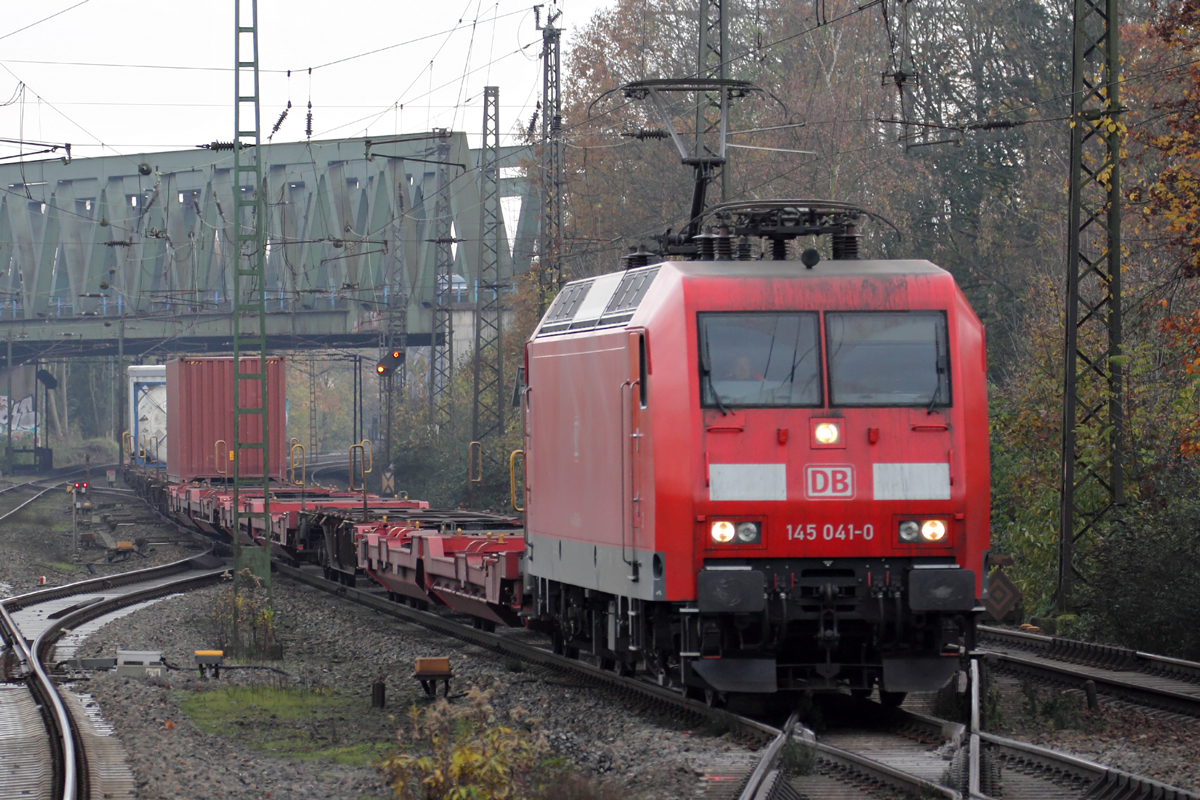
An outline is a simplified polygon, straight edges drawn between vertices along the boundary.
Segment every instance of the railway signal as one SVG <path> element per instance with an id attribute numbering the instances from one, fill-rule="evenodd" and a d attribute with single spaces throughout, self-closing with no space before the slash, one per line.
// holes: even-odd
<path id="1" fill-rule="evenodd" d="M 380 377 L 390 377 L 398 367 L 403 365 L 404 361 L 404 353 L 399 349 L 393 349 L 383 356 L 377 363 L 375 369 L 377 373 Z"/>

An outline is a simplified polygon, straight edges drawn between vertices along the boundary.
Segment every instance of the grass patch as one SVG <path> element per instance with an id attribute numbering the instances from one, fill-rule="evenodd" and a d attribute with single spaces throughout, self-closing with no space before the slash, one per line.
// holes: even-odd
<path id="1" fill-rule="evenodd" d="M 394 750 L 392 725 L 387 714 L 369 708 L 369 698 L 352 696 L 332 690 L 271 685 L 228 686 L 180 695 L 180 705 L 192 723 L 207 733 L 230 737 L 256 750 L 285 758 L 318 761 L 354 766 L 367 766 L 378 763 L 383 757 Z"/>
<path id="2" fill-rule="evenodd" d="M 288 738 L 264 743 L 260 750 L 299 760 L 322 761 L 340 765 L 359 767 L 373 766 L 395 751 L 395 746 L 390 743 L 362 743 L 351 745 L 329 747 L 315 750 L 302 747 L 306 742 L 297 742 L 297 735 Z"/>

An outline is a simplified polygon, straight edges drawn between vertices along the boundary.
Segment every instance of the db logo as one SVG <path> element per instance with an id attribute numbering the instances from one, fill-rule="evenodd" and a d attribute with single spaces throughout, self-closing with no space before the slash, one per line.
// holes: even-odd
<path id="1" fill-rule="evenodd" d="M 853 498 L 855 493 L 853 467 L 849 465 L 837 466 L 807 466 L 805 473 L 805 493 L 807 498 L 812 499 L 843 498 Z"/>

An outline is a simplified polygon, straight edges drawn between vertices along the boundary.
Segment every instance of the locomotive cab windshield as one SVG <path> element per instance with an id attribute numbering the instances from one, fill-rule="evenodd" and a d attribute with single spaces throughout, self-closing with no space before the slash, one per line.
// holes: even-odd
<path id="1" fill-rule="evenodd" d="M 814 313 L 712 313 L 700 315 L 702 364 L 702 388 L 704 405 L 814 407 L 822 404 L 818 316 Z"/>
<path id="2" fill-rule="evenodd" d="M 946 319 L 944 312 L 883 312 L 825 313 L 827 344 L 829 355 L 831 406 L 946 406 L 950 404 L 950 392 Z"/>
<path id="3" fill-rule="evenodd" d="M 820 316 L 824 317 L 830 397 L 832 407 L 950 406 L 951 400 L 946 317 L 942 311 L 889 311 L 883 312 L 699 313 L 701 398 L 703 407 L 818 407 L 823 406 Z"/>

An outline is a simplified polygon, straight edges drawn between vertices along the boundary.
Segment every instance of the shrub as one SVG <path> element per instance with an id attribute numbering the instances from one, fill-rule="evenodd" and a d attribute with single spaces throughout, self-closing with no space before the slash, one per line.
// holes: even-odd
<path id="1" fill-rule="evenodd" d="M 1189 500 L 1156 507 L 1146 501 L 1126 509 L 1122 523 L 1112 526 L 1099 542 L 1091 573 L 1081 592 L 1093 637 L 1118 643 L 1123 646 L 1191 660 L 1200 659 L 1200 630 L 1191 611 L 1200 607 L 1200 510 Z"/>
<path id="2" fill-rule="evenodd" d="M 533 732 L 535 725 L 519 708 L 510 713 L 510 724 L 497 724 L 490 703 L 491 692 L 472 688 L 468 694 L 466 706 L 452 705 L 443 700 L 424 711 L 414 705 L 409 713 L 410 729 L 398 732 L 398 739 L 404 750 L 384 760 L 381 766 L 397 796 L 406 800 L 465 800 L 479 798 L 502 800 L 529 798 L 547 790 L 557 776 L 547 743 Z"/>
<path id="3" fill-rule="evenodd" d="M 211 620 L 214 637 L 219 647 L 233 659 L 246 659 L 279 658 L 280 654 L 275 641 L 275 622 L 274 609 L 270 606 L 268 593 L 261 580 L 246 569 L 241 571 L 231 586 L 218 597 Z"/>

